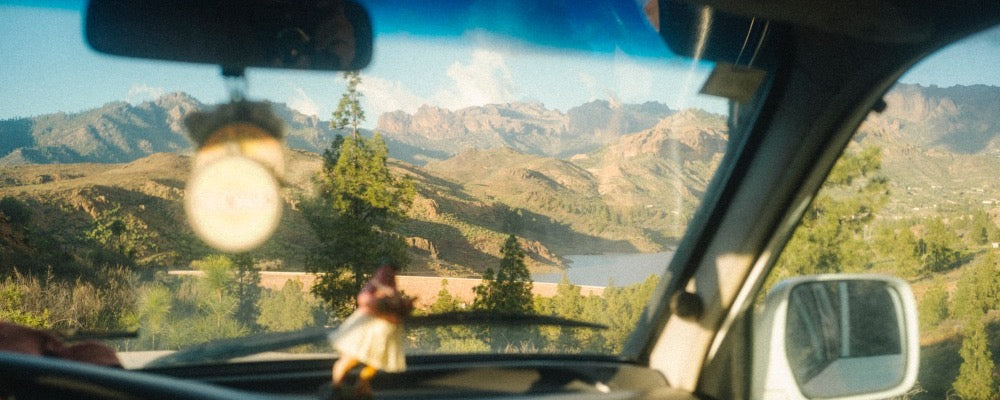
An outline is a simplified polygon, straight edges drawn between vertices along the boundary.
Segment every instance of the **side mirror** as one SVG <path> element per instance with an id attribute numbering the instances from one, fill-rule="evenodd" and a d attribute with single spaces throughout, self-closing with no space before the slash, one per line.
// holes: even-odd
<path id="1" fill-rule="evenodd" d="M 819 275 L 789 279 L 781 282 L 769 293 L 754 323 L 753 334 L 754 347 L 751 398 L 758 399 L 880 399 L 903 395 L 915 384 L 919 361 L 919 348 L 915 300 L 908 283 L 895 278 L 866 275 Z"/>

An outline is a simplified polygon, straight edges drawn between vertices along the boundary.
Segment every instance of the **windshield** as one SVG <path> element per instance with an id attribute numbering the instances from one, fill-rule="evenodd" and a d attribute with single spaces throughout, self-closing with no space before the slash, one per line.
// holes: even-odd
<path id="1" fill-rule="evenodd" d="M 482 16 L 470 10 L 460 31 L 427 31 L 380 20 L 382 9 L 371 9 L 376 38 L 372 65 L 355 73 L 289 72 L 249 69 L 244 81 L 223 78 L 215 66 L 127 59 L 96 54 L 82 42 L 81 4 L 58 9 L 0 5 L 3 66 L 0 83 L 0 196 L 3 200 L 0 319 L 70 334 L 136 334 L 113 342 L 127 366 L 140 366 L 156 358 L 209 341 L 337 326 L 355 310 L 357 293 L 386 258 L 398 265 L 397 288 L 415 300 L 414 320 L 433 314 L 478 311 L 494 316 L 408 324 L 405 340 L 407 354 L 503 353 L 619 354 L 658 282 L 671 276 L 666 267 L 725 152 L 729 138 L 727 100 L 698 93 L 714 64 L 671 55 L 634 3 L 633 20 L 617 20 L 621 42 L 563 49 L 559 43 L 478 30 Z M 194 199 L 200 183 L 209 192 L 260 169 L 248 164 L 239 177 L 192 178 L 211 175 L 199 161 L 208 147 L 189 117 L 195 113 L 217 119 L 236 93 L 263 107 L 255 126 L 280 139 L 279 162 L 260 171 L 278 186 L 274 233 L 245 248 L 211 240 L 219 232 L 197 225 L 241 205 Z M 331 357 L 322 332 L 316 344 L 274 350 L 258 357 Z M 514 318 L 520 315 L 557 317 L 561 320 Z M 251 205 L 254 213 L 265 213 L 265 206 Z"/>

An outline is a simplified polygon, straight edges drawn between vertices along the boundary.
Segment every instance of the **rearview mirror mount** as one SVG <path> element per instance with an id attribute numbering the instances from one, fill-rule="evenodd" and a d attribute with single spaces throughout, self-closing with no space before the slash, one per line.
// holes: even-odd
<path id="1" fill-rule="evenodd" d="M 754 323 L 754 346 L 752 388 L 752 398 L 806 399 L 811 398 L 860 400 L 886 398 L 902 395 L 915 384 L 919 361 L 919 349 L 915 300 L 907 283 L 895 278 L 867 275 L 819 275 L 790 279 L 779 283 L 768 295 Z"/>

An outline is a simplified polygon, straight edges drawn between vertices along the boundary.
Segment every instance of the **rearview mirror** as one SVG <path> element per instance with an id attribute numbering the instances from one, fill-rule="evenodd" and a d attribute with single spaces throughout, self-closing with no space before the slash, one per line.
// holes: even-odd
<path id="1" fill-rule="evenodd" d="M 363 68 L 370 62 L 372 50 L 372 30 L 368 14 L 362 6 L 350 1 L 301 1 L 255 0 L 233 2 L 221 0 L 195 1 L 175 0 L 157 1 L 109 0 L 91 0 L 86 13 L 85 31 L 87 43 L 95 50 L 107 54 L 130 57 L 213 64 L 232 70 L 247 67 L 260 67 L 317 70 L 355 70 Z"/>
<path id="2" fill-rule="evenodd" d="M 860 275 L 821 275 L 790 279 L 782 282 L 769 293 L 754 325 L 753 398 L 782 398 L 793 399 L 824 398 L 877 399 L 902 395 L 914 385 L 919 363 L 919 350 L 915 301 L 907 282 L 894 278 Z"/>

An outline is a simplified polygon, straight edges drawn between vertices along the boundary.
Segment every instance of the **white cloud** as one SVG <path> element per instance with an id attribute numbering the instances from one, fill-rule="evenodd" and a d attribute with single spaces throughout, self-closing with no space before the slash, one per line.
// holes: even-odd
<path id="1" fill-rule="evenodd" d="M 440 89 L 428 97 L 416 94 L 399 81 L 363 74 L 358 90 L 364 94 L 362 100 L 369 122 L 375 122 L 381 114 L 398 110 L 413 114 L 421 105 L 431 105 L 455 110 L 467 107 L 495 103 L 515 102 L 518 91 L 510 70 L 501 54 L 484 50 L 473 50 L 471 59 L 468 63 L 456 62 L 447 67 L 446 73 L 450 80 L 447 86 Z"/>
<path id="2" fill-rule="evenodd" d="M 518 90 L 508 66 L 500 53 L 478 49 L 473 51 L 471 60 L 467 65 L 457 61 L 447 68 L 447 76 L 452 79 L 451 87 L 439 91 L 433 97 L 433 101 L 443 107 L 455 109 L 492 103 L 502 103 L 515 101 Z"/>
<path id="3" fill-rule="evenodd" d="M 156 87 L 147 84 L 139 83 L 134 83 L 129 89 L 127 93 L 126 98 L 129 103 L 136 104 L 157 99 L 165 93 L 164 88 Z"/>
<path id="4" fill-rule="evenodd" d="M 411 92 L 400 81 L 393 81 L 373 76 L 363 76 L 358 89 L 364 94 L 362 101 L 365 106 L 369 119 L 377 120 L 378 116 L 384 113 L 399 110 L 412 114 L 422 105 L 427 103 L 427 100 Z"/>
<path id="5" fill-rule="evenodd" d="M 295 87 L 295 95 L 288 103 L 289 107 L 305 115 L 312 116 L 319 116 L 319 107 L 315 101 L 300 87 Z"/>

